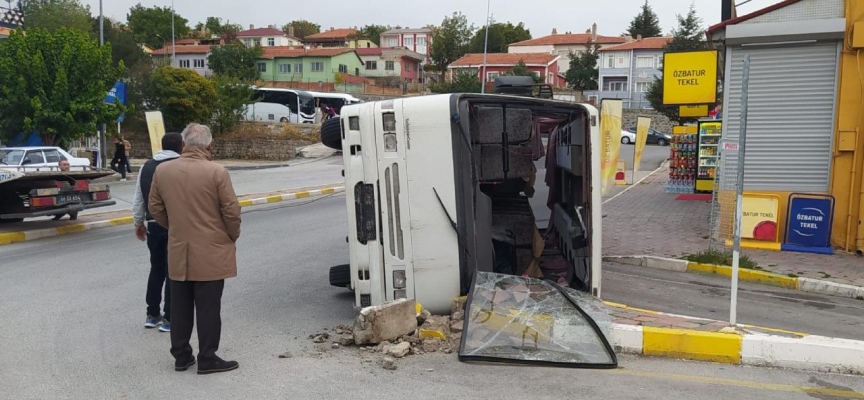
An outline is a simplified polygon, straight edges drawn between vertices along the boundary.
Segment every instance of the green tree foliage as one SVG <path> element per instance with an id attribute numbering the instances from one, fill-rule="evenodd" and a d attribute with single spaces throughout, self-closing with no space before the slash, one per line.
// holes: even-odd
<path id="1" fill-rule="evenodd" d="M 53 32 L 63 27 L 77 30 L 83 32 L 88 32 L 92 29 L 91 18 L 91 14 L 89 6 L 83 5 L 77 0 L 26 0 L 22 2 L 22 6 L 25 17 L 27 29 L 41 28 Z"/>
<path id="2" fill-rule="evenodd" d="M 642 5 L 640 13 L 634 17 L 629 26 L 626 34 L 633 38 L 637 38 L 640 34 L 644 38 L 661 36 L 662 30 L 660 24 L 659 18 L 647 1 Z"/>
<path id="3" fill-rule="evenodd" d="M 156 108 L 162 112 L 167 131 L 180 131 L 190 122 L 210 123 L 213 117 L 215 109 L 214 100 L 217 96 L 216 90 L 210 81 L 192 70 L 167 66 L 163 66 L 155 70 L 150 77 L 149 84 L 149 93 Z"/>
<path id="4" fill-rule="evenodd" d="M 432 63 L 439 72 L 444 72 L 450 64 L 465 55 L 469 49 L 471 39 L 475 30 L 474 26 L 469 24 L 466 16 L 459 12 L 455 12 L 449 17 L 445 17 L 440 26 L 433 29 L 431 54 Z"/>
<path id="5" fill-rule="evenodd" d="M 154 48 L 162 48 L 164 43 L 170 45 L 172 37 L 172 9 L 169 7 L 143 7 L 140 3 L 130 9 L 130 11 L 127 15 L 128 27 L 132 32 L 137 43 L 145 43 Z M 183 38 L 189 36 L 190 32 L 187 19 L 175 14 L 174 19 L 175 38 Z"/>
<path id="6" fill-rule="evenodd" d="M 305 39 L 307 36 L 319 33 L 321 28 L 319 24 L 316 24 L 306 20 L 295 20 L 285 24 L 282 28 L 283 32 L 289 33 L 289 27 L 293 27 L 293 35 L 300 39 Z"/>
<path id="7" fill-rule="evenodd" d="M 388 26 L 372 24 L 371 25 L 367 25 L 361 28 L 357 34 L 353 35 L 352 39 L 363 39 L 368 40 L 372 42 L 376 45 L 380 46 L 380 37 L 382 33 L 395 28 Z"/>
<path id="8" fill-rule="evenodd" d="M 664 52 L 677 52 L 708 49 L 708 44 L 705 40 L 705 33 L 701 26 L 703 21 L 696 13 L 694 6 L 692 4 L 686 16 L 677 15 L 678 26 L 673 32 L 673 38 L 666 46 Z M 646 97 L 653 109 L 668 117 L 672 121 L 676 121 L 683 124 L 695 120 L 679 117 L 679 106 L 663 106 L 663 76 L 660 77 L 656 78 L 647 91 Z"/>
<path id="9" fill-rule="evenodd" d="M 532 37 L 530 31 L 524 27 L 524 24 L 520 22 L 517 26 L 509 22 L 505 23 L 493 23 L 489 27 L 488 48 L 487 53 L 507 53 L 510 44 L 531 39 Z M 486 35 L 485 26 L 478 29 L 471 40 L 470 45 L 470 53 L 483 53 Z"/>
<path id="10" fill-rule="evenodd" d="M 570 61 L 568 70 L 565 74 L 565 80 L 570 88 L 583 91 L 598 89 L 599 70 L 598 69 L 598 57 L 599 45 L 590 45 L 586 51 L 576 53 L 570 52 L 568 55 Z"/>
<path id="11" fill-rule="evenodd" d="M 104 22 L 104 40 L 106 44 L 111 44 L 112 56 L 113 65 L 118 66 L 122 62 L 129 71 L 140 65 L 148 65 L 152 62 L 150 57 L 135 40 L 134 35 L 128 30 L 121 25 L 105 17 Z M 98 18 L 93 18 L 93 29 L 91 36 L 94 40 L 98 40 L 99 36 L 99 22 Z"/>
<path id="12" fill-rule="evenodd" d="M 38 132 L 46 145 L 56 145 L 90 135 L 96 131 L 97 124 L 113 121 L 125 110 L 123 106 L 104 104 L 106 95 L 123 73 L 123 65 L 115 66 L 112 62 L 111 45 L 101 47 L 86 33 L 73 29 L 59 28 L 53 34 L 46 29 L 28 29 L 26 35 L 20 30 L 12 33 L 7 40 L 0 41 L 0 116 L 0 133 L 6 135 L 5 139 L 22 132 Z"/>
<path id="13" fill-rule="evenodd" d="M 245 118 L 245 111 L 248 104 L 252 102 L 255 91 L 250 85 L 236 78 L 216 75 L 212 78 L 211 82 L 216 92 L 216 98 L 213 106 L 214 112 L 212 126 L 214 133 L 219 134 L 229 132 L 236 127 L 239 122 Z"/>
<path id="14" fill-rule="evenodd" d="M 199 22 L 195 27 L 195 31 L 200 32 L 203 30 L 207 32 L 206 38 L 208 38 L 212 35 L 218 36 L 235 34 L 243 30 L 239 24 L 233 24 L 228 21 L 223 22 L 223 21 L 220 17 L 207 17 L 206 22 Z"/>
<path id="15" fill-rule="evenodd" d="M 506 76 L 531 76 L 535 83 L 539 84 L 544 82 L 544 78 L 537 73 L 533 71 L 529 70 L 524 61 L 520 59 L 516 66 L 511 70 L 501 74 L 501 75 Z"/>
<path id="16" fill-rule="evenodd" d="M 212 48 L 208 60 L 210 68 L 215 74 L 238 79 L 243 81 L 250 82 L 258 80 L 260 76 L 256 63 L 257 59 L 263 54 L 263 50 L 259 45 L 251 48 L 239 43 L 232 42 L 225 45 Z"/>
<path id="17" fill-rule="evenodd" d="M 447 82 L 430 85 L 430 90 L 434 93 L 480 93 L 482 86 L 476 71 L 459 71 L 451 82 Z"/>

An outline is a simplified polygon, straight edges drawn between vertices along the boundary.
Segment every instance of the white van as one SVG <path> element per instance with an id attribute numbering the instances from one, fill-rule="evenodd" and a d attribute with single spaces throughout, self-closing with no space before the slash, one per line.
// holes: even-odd
<path id="1" fill-rule="evenodd" d="M 451 301 L 469 290 L 475 271 L 537 275 L 556 280 L 600 296 L 601 247 L 600 140 L 597 109 L 589 105 L 526 97 L 485 94 L 444 94 L 348 105 L 341 111 L 342 143 L 348 217 L 349 266 L 335 266 L 330 272 L 331 284 L 353 289 L 357 307 L 377 305 L 400 298 L 414 298 L 433 313 L 449 313 Z"/>

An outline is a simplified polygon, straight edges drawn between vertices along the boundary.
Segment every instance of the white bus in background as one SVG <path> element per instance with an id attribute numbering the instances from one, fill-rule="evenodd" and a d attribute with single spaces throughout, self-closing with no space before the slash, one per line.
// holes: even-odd
<path id="1" fill-rule="evenodd" d="M 293 89 L 267 88 L 257 88 L 254 96 L 255 102 L 248 105 L 246 112 L 246 120 L 250 121 L 271 122 L 310 123 L 315 123 L 315 99 L 309 92 Z"/>
<path id="2" fill-rule="evenodd" d="M 342 93 L 312 92 L 308 92 L 315 98 L 316 106 L 320 108 L 325 104 L 335 109 L 336 113 L 340 114 L 343 106 L 362 103 L 363 101 L 350 94 Z"/>

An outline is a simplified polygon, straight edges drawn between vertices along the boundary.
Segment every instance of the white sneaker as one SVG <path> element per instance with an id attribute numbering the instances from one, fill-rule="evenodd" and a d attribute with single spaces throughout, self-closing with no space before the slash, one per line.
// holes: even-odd
<path id="1" fill-rule="evenodd" d="M 119 181 L 124 182 L 128 180 L 125 178 L 123 178 Z"/>

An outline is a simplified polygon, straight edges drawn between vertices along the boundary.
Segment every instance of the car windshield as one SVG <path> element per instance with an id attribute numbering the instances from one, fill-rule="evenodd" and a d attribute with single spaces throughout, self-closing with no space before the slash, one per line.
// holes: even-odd
<path id="1" fill-rule="evenodd" d="M 22 150 L 4 149 L 0 149 L 0 164 L 11 165 L 18 165 L 23 157 L 24 151 Z"/>

